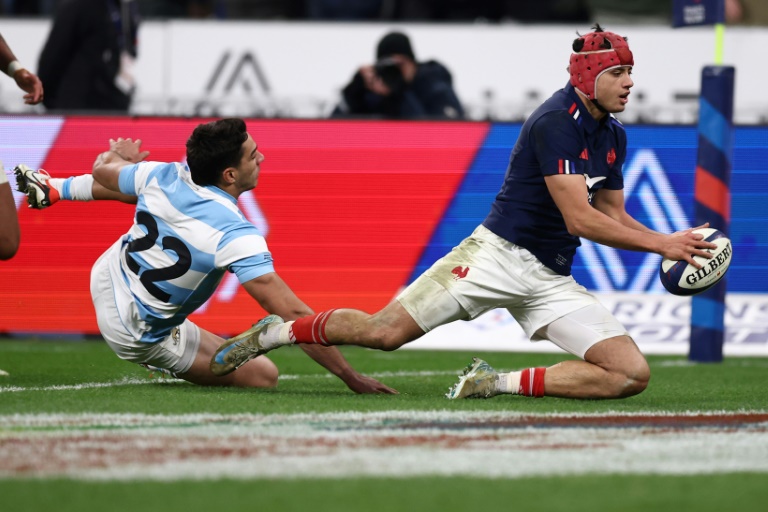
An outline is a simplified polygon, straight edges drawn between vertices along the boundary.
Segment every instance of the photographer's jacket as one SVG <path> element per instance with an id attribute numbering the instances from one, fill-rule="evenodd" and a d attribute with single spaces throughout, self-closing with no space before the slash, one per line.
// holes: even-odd
<path id="1" fill-rule="evenodd" d="M 352 80 L 342 91 L 342 100 L 333 112 L 331 117 L 355 117 L 362 116 L 395 119 L 463 119 L 464 111 L 452 86 L 452 78 L 450 72 L 439 62 L 432 60 L 417 63 L 417 71 L 412 83 L 405 83 L 401 89 L 388 96 L 382 96 L 374 93 L 367 88 L 360 72 L 356 73 Z"/>
<path id="2" fill-rule="evenodd" d="M 118 76 L 125 61 L 136 57 L 136 38 L 139 21 L 136 1 L 114 0 L 65 0 L 60 3 L 56 11 L 51 31 L 39 59 L 38 74 L 45 87 L 44 105 L 49 109 L 68 110 L 126 111 L 130 104 L 132 91 L 130 85 L 119 81 Z"/>

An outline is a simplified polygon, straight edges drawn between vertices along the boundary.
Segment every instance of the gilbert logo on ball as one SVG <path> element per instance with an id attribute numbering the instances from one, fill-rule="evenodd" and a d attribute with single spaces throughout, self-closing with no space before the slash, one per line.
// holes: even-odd
<path id="1" fill-rule="evenodd" d="M 702 256 L 694 256 L 694 260 L 703 266 L 699 269 L 684 261 L 677 261 L 666 259 L 662 260 L 659 271 L 659 277 L 664 287 L 671 293 L 675 295 L 686 296 L 693 295 L 707 290 L 723 278 L 730 264 L 732 256 L 732 248 L 731 241 L 721 231 L 711 228 L 701 228 L 693 232 L 703 234 L 704 240 L 716 244 L 717 248 L 708 250 L 714 256 L 710 259 Z"/>

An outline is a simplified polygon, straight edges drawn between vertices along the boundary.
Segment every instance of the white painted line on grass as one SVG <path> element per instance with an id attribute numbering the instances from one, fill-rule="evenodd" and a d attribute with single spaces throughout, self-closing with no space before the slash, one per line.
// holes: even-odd
<path id="1" fill-rule="evenodd" d="M 646 413 L 618 414 L 532 414 L 513 412 L 427 411 L 385 411 L 376 413 L 276 414 L 198 414 L 170 415 L 122 414 L 40 414 L 0 416 L 0 478 L 19 477 L 49 478 L 62 477 L 90 480 L 144 480 L 167 481 L 231 478 L 328 478 L 404 476 L 467 476 L 491 478 L 515 478 L 540 475 L 618 474 L 694 474 L 750 471 L 768 473 L 768 412 L 750 412 L 661 414 Z"/>
<path id="2" fill-rule="evenodd" d="M 147 378 L 125 377 L 116 381 L 84 383 L 72 385 L 34 386 L 30 387 L 14 386 L 0 386 L 0 393 L 9 393 L 33 391 L 74 391 L 136 385 L 158 385 L 186 383 L 182 380 L 168 377 L 154 378 L 146 377 Z M 366 374 L 374 378 L 410 377 L 427 376 L 438 376 L 447 375 L 458 376 L 460 372 L 443 371 L 443 372 L 420 371 L 416 372 L 380 372 Z M 278 380 L 318 379 L 337 378 L 328 372 L 323 374 L 292 374 L 280 375 Z"/>
<path id="3" fill-rule="evenodd" d="M 0 386 L 0 393 L 22 392 L 31 391 L 75 391 L 91 389 L 125 386 L 178 382 L 185 382 L 175 379 L 165 379 L 158 381 L 147 378 L 143 379 L 130 377 L 126 377 L 116 381 L 106 382 L 95 382 L 70 385 L 32 386 L 33 387 L 10 386 Z"/>

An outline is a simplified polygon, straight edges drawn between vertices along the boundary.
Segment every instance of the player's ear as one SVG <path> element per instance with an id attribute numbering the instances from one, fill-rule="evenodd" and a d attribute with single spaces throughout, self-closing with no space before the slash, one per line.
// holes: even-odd
<path id="1" fill-rule="evenodd" d="M 236 182 L 237 174 L 237 169 L 233 167 L 227 167 L 222 173 L 222 179 L 225 185 L 230 185 Z"/>

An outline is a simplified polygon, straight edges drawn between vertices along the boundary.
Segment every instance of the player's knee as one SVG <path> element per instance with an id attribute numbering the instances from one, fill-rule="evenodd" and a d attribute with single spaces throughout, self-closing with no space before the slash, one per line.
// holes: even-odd
<path id="1" fill-rule="evenodd" d="M 619 395 L 620 398 L 628 397 L 638 395 L 646 389 L 648 385 L 648 380 L 637 379 L 633 378 L 627 378 L 624 385 Z"/>
<path id="2" fill-rule="evenodd" d="M 241 378 L 236 384 L 242 387 L 265 388 L 272 388 L 277 387 L 279 371 L 276 365 L 270 360 L 262 356 L 247 364 L 235 372 L 241 372 L 236 376 Z"/>
<path id="3" fill-rule="evenodd" d="M 278 382 L 279 371 L 276 365 L 272 364 L 270 367 L 259 372 L 259 379 L 260 385 L 257 387 L 269 388 L 273 388 L 277 386 Z"/>
<path id="4" fill-rule="evenodd" d="M 418 338 L 424 334 L 424 330 L 415 322 L 415 320 L 399 305 L 391 309 L 386 309 L 379 313 L 370 317 L 364 337 L 365 335 L 369 341 L 362 345 L 386 351 L 393 351 Z M 374 339 L 375 347 L 370 344 L 370 339 Z"/>
<path id="5" fill-rule="evenodd" d="M 585 360 L 600 367 L 606 371 L 608 375 L 602 390 L 605 398 L 622 398 L 637 395 L 647 388 L 650 378 L 650 369 L 645 358 L 630 338 L 626 336 L 606 340 L 595 345 L 587 352 Z"/>
<path id="6" fill-rule="evenodd" d="M 644 391 L 647 387 L 650 380 L 650 369 L 645 359 L 642 358 L 624 366 L 619 373 L 618 378 L 620 384 L 617 388 L 617 397 L 622 398 L 637 395 Z"/>
<path id="7" fill-rule="evenodd" d="M 386 318 L 383 319 L 374 315 L 368 318 L 364 329 L 357 333 L 358 340 L 362 346 L 364 346 L 384 351 L 394 351 L 409 341 L 407 334 L 400 326 Z"/>
<path id="8" fill-rule="evenodd" d="M 257 379 L 256 385 L 252 387 L 267 388 L 275 388 L 278 383 L 278 373 L 276 369 L 273 374 L 271 371 L 269 374 L 260 374 Z"/>
<path id="9" fill-rule="evenodd" d="M 376 348 L 385 351 L 394 351 L 401 347 L 406 341 L 400 333 L 393 329 L 381 329 L 376 334 L 375 338 Z"/>

